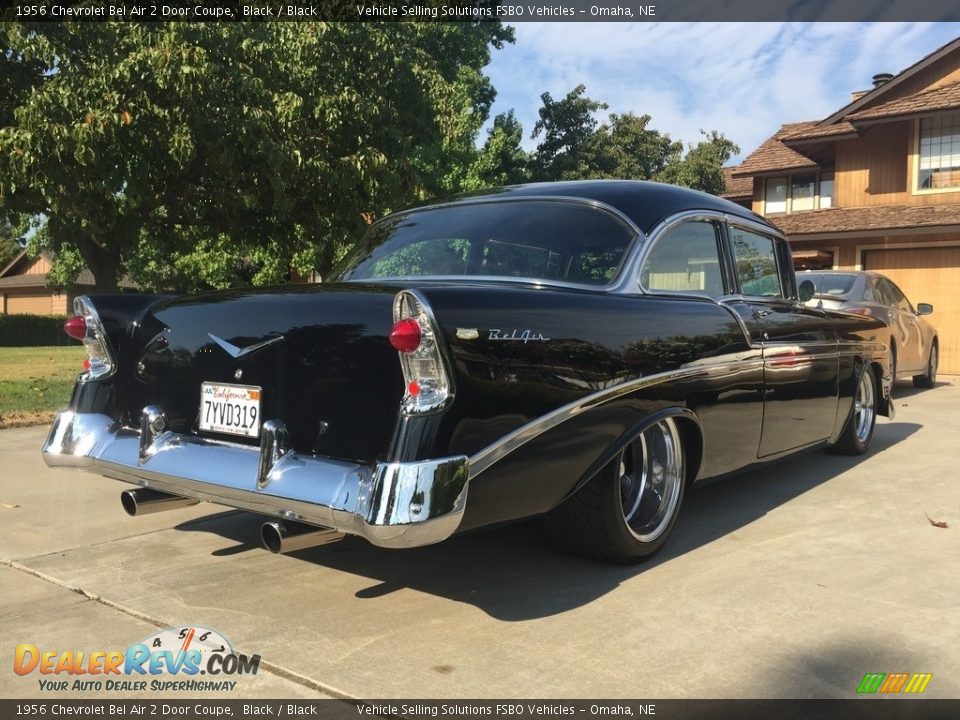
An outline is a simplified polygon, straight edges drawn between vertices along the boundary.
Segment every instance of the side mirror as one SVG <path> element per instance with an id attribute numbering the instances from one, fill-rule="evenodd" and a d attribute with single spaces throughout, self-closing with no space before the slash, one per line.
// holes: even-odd
<path id="1" fill-rule="evenodd" d="M 816 290 L 814 282 L 808 279 L 801 282 L 798 289 L 800 302 L 805 303 L 812 299 Z"/>
<path id="2" fill-rule="evenodd" d="M 934 309 L 932 305 L 928 303 L 918 303 L 917 308 L 917 315 L 919 316 L 932 314 Z"/>

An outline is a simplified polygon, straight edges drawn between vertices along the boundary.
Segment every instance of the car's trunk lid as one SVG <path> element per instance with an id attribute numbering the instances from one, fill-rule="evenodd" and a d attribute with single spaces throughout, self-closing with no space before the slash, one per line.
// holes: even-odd
<path id="1" fill-rule="evenodd" d="M 144 390 L 135 407 L 125 408 L 132 416 L 148 403 L 164 409 L 171 430 L 256 445 L 258 439 L 203 429 L 200 414 L 205 410 L 200 393 L 205 382 L 217 387 L 240 386 L 259 389 L 259 423 L 276 418 L 286 425 L 295 450 L 367 462 L 386 455 L 404 386 L 397 355 L 388 342 L 395 288 L 352 285 L 323 285 L 215 293 L 159 303 L 150 310 L 136 334 L 140 350 L 135 373 Z"/>

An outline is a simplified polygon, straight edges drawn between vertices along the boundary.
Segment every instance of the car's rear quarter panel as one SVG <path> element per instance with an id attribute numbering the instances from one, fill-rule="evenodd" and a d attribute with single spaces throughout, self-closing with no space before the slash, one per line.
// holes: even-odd
<path id="1" fill-rule="evenodd" d="M 502 441 L 504 436 L 554 411 L 600 393 L 597 401 L 493 463 L 471 481 L 470 498 L 462 529 L 545 512 L 558 504 L 594 471 L 602 457 L 644 419 L 666 408 L 687 408 L 697 416 L 705 441 L 703 474 L 718 474 L 755 460 L 762 416 L 762 363 L 757 352 L 749 348 L 741 327 L 731 312 L 710 301 L 693 298 L 678 299 L 563 289 L 504 287 L 422 287 L 448 344 L 456 382 L 454 402 L 444 414 L 415 419 L 400 446 L 413 456 L 465 454 L 474 457 Z M 603 392 L 632 381 L 638 387 L 615 399 L 604 397 Z M 491 339 L 497 335 L 529 334 L 529 341 Z"/>

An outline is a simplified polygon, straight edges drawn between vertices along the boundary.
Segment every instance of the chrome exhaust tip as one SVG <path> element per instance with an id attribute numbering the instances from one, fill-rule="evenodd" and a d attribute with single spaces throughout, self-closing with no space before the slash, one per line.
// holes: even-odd
<path id="1" fill-rule="evenodd" d="M 260 532 L 262 544 L 268 550 L 274 553 L 286 553 L 336 542 L 344 538 L 344 534 L 332 529 L 288 521 L 271 521 L 263 523 Z"/>
<path id="2" fill-rule="evenodd" d="M 126 490 L 121 493 L 121 504 L 129 516 L 137 516 L 186 507 L 199 504 L 200 500 L 166 493 L 150 489 L 140 488 L 133 490 Z"/>

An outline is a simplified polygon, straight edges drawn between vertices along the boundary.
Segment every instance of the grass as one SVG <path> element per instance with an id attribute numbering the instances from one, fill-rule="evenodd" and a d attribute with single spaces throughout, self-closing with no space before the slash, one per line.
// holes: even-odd
<path id="1" fill-rule="evenodd" d="M 76 377 L 82 370 L 82 363 L 85 356 L 83 347 L 79 345 L 68 347 L 0 347 L 0 428 L 19 427 L 46 423 L 51 421 L 56 411 L 67 405 Z"/>

